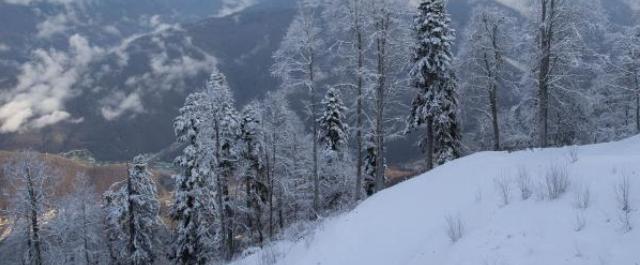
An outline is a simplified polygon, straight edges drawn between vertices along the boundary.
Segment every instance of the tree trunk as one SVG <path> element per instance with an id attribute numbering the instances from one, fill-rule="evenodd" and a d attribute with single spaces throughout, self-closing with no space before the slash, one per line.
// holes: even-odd
<path id="1" fill-rule="evenodd" d="M 89 244 L 88 233 L 89 235 L 88 226 L 88 222 L 86 212 L 86 204 L 83 200 L 82 205 L 82 209 L 81 214 L 82 214 L 83 244 L 83 248 L 85 261 L 87 265 L 93 264 L 91 260 L 91 255 L 89 252 Z"/>
<path id="2" fill-rule="evenodd" d="M 32 254 L 31 258 L 34 265 L 41 265 L 43 264 L 41 248 L 40 229 L 39 225 L 38 212 L 38 198 L 34 185 L 35 185 L 31 172 L 30 165 L 27 163 L 26 168 L 28 192 L 30 202 L 31 236 L 32 240 L 31 241 L 32 245 L 30 251 Z"/>
<path id="3" fill-rule="evenodd" d="M 635 84 L 636 90 L 635 88 L 635 92 L 636 118 L 636 132 L 640 134 L 640 79 L 638 76 L 638 72 L 634 73 Z"/>
<path id="4" fill-rule="evenodd" d="M 377 52 L 377 59 L 378 81 L 376 92 L 375 134 L 375 143 L 377 152 L 375 174 L 375 187 L 376 192 L 381 191 L 385 187 L 384 164 L 384 131 L 383 127 L 384 100 L 384 94 L 386 89 L 387 71 L 386 73 L 387 43 L 387 34 L 389 19 L 390 19 L 388 14 L 384 14 L 376 24 L 378 32 L 378 37 L 376 38 Z"/>
<path id="5" fill-rule="evenodd" d="M 309 85 L 312 87 L 309 87 L 311 102 L 312 117 L 313 131 L 313 174 L 313 208 L 314 212 L 312 218 L 317 218 L 320 211 L 320 182 L 318 156 L 318 140 L 319 130 L 317 122 L 317 108 L 316 95 L 317 91 L 315 91 L 314 82 L 315 77 L 314 72 L 314 63 L 313 50 L 310 50 L 309 53 L 310 61 L 308 65 L 309 75 Z"/>
<path id="6" fill-rule="evenodd" d="M 538 100 L 537 123 L 538 145 L 540 147 L 548 147 L 548 125 L 549 103 L 549 82 L 551 62 L 551 49 L 553 37 L 554 24 L 555 0 L 541 0 L 542 7 L 540 30 L 540 46 L 541 58 L 538 79 Z M 546 4 L 550 3 L 548 7 Z"/>
<path id="7" fill-rule="evenodd" d="M 136 232 L 135 228 L 133 202 L 133 189 L 132 184 L 131 175 L 129 172 L 127 179 L 127 198 L 129 218 L 128 222 L 129 234 L 129 246 L 128 244 L 129 255 L 133 255 L 136 250 L 135 241 L 135 236 Z"/>
<path id="8" fill-rule="evenodd" d="M 363 121 L 363 82 L 364 60 L 363 41 L 362 32 L 358 29 L 356 34 L 358 54 L 357 77 L 357 92 L 356 131 L 357 153 L 357 175 L 355 193 L 355 201 L 360 200 L 361 196 L 363 177 L 363 137 L 362 133 Z"/>
<path id="9" fill-rule="evenodd" d="M 432 118 L 428 118 L 426 124 L 426 144 L 425 148 L 426 156 L 426 170 L 428 171 L 433 169 L 434 167 L 434 143 L 433 124 L 433 120 Z"/>

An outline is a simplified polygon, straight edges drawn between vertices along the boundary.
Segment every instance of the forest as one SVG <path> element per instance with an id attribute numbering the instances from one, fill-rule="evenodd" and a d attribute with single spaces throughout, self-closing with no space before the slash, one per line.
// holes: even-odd
<path id="1" fill-rule="evenodd" d="M 531 0 L 525 12 L 514 11 L 492 2 L 477 2 L 463 31 L 457 33 L 445 0 L 421 0 L 414 5 L 402 0 L 300 0 L 297 12 L 275 54 L 271 69 L 263 69 L 280 80 L 280 88 L 243 106 L 234 101 L 233 90 L 222 71 L 214 68 L 205 86 L 188 96 L 172 123 L 180 149 L 174 161 L 175 176 L 170 199 L 160 199 L 151 169 L 156 157 L 145 153 L 135 157 L 129 163 L 126 180 L 114 183 L 104 194 L 99 194 L 88 177 L 79 172 L 68 195 L 58 196 L 59 170 L 46 163 L 41 154 L 28 150 L 19 152 L 2 167 L 6 185 L 0 191 L 9 203 L 0 210 L 0 226 L 12 227 L 0 235 L 0 263 L 34 265 L 63 264 L 104 264 L 123 265 L 162 264 L 192 265 L 225 264 L 285 237 L 302 237 L 312 224 L 350 210 L 389 186 L 387 145 L 395 139 L 417 139 L 412 147 L 422 151 L 421 171 L 429 171 L 456 159 L 482 151 L 509 151 L 590 144 L 618 140 L 640 133 L 640 24 L 617 23 L 606 10 L 607 0 Z"/>

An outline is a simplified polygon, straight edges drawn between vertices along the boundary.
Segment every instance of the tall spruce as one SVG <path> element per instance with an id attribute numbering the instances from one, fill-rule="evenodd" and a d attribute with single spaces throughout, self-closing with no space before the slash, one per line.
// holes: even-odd
<path id="1" fill-rule="evenodd" d="M 214 260 L 216 244 L 219 240 L 216 236 L 220 234 L 216 228 L 217 220 L 215 216 L 217 208 L 215 204 L 216 191 L 215 172 L 210 166 L 216 164 L 210 160 L 215 159 L 211 147 L 211 137 L 206 134 L 206 123 L 211 112 L 210 98 L 204 93 L 195 93 L 188 96 L 184 106 L 180 111 L 180 115 L 174 120 L 174 129 L 179 142 L 186 145 L 181 155 L 176 158 L 175 163 L 181 169 L 181 173 L 175 177 L 176 181 L 175 201 L 171 215 L 176 225 L 174 240 L 170 257 L 175 260 L 176 264 L 189 265 L 203 265 Z"/>
<path id="2" fill-rule="evenodd" d="M 233 217 L 234 213 L 229 188 L 229 182 L 233 176 L 237 167 L 234 162 L 238 160 L 237 141 L 240 135 L 240 121 L 235 109 L 233 96 L 224 74 L 216 68 L 212 73 L 207 83 L 207 93 L 211 102 L 210 117 L 211 133 L 213 144 L 215 160 L 210 160 L 215 163 L 216 173 L 216 198 L 217 205 L 221 205 L 217 209 L 220 224 L 222 228 L 222 235 L 223 240 L 222 255 L 226 260 L 230 260 L 234 254 L 233 233 Z"/>
<path id="3" fill-rule="evenodd" d="M 318 122 L 320 129 L 319 142 L 324 145 L 326 151 L 330 151 L 340 153 L 344 151 L 343 149 L 346 145 L 347 141 L 347 126 L 344 122 L 345 118 L 344 112 L 347 110 L 335 88 L 330 88 L 327 93 L 322 103 L 325 109 L 323 114 L 318 118 Z"/>
<path id="4" fill-rule="evenodd" d="M 434 137 L 436 140 L 436 161 L 439 166 L 449 161 L 456 159 L 461 156 L 461 137 L 459 128 L 457 115 L 458 111 L 457 88 L 457 79 L 452 72 L 446 82 L 440 89 L 435 98 L 435 103 L 436 115 L 434 121 Z"/>
<path id="5" fill-rule="evenodd" d="M 243 145 L 242 157 L 244 164 L 244 174 L 245 196 L 247 215 L 247 226 L 249 230 L 249 239 L 254 243 L 262 244 L 264 240 L 262 219 L 263 203 L 266 198 L 266 186 L 264 182 L 263 139 L 261 124 L 258 115 L 258 106 L 255 104 L 249 104 L 243 110 L 241 122 L 241 141 Z"/>
<path id="6" fill-rule="evenodd" d="M 416 43 L 413 49 L 413 65 L 410 72 L 413 86 L 417 89 L 417 93 L 412 103 L 410 116 L 408 122 L 408 129 L 415 129 L 422 126 L 426 126 L 426 134 L 423 146 L 426 157 L 427 170 L 433 169 L 435 149 L 437 141 L 434 131 L 434 123 L 443 118 L 440 112 L 446 109 L 436 107 L 445 99 L 451 103 L 456 101 L 448 97 L 454 97 L 455 93 L 449 93 L 452 87 L 451 83 L 452 75 L 451 65 L 453 60 L 452 49 L 455 38 L 455 31 L 450 28 L 450 19 L 445 9 L 445 4 L 443 0 L 423 0 L 418 7 L 418 14 L 414 17 L 413 29 Z"/>
<path id="7" fill-rule="evenodd" d="M 123 182 L 115 184 L 110 191 L 105 192 L 105 205 L 109 246 L 111 252 L 112 264 L 132 265 L 153 264 L 156 258 L 157 244 L 156 230 L 159 224 L 159 204 L 155 185 L 147 168 L 146 157 L 137 155 L 129 167 L 127 179 Z"/>

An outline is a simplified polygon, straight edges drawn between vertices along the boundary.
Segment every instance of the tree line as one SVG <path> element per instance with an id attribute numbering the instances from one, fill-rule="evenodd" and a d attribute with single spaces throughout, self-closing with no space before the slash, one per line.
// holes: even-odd
<path id="1" fill-rule="evenodd" d="M 600 0 L 535 0 L 521 16 L 484 1 L 476 5 L 461 38 L 457 36 L 443 0 L 422 0 L 415 8 L 400 0 L 301 0 L 295 16 L 274 56 L 270 72 L 282 82 L 280 88 L 242 107 L 235 103 L 233 93 L 223 73 L 215 68 L 204 88 L 189 95 L 173 123 L 177 140 L 184 147 L 176 159 L 175 191 L 164 215 L 148 168 L 149 156 L 137 156 L 130 165 L 127 180 L 113 185 L 98 201 L 86 177 L 78 177 L 73 194 L 52 206 L 50 184 L 55 173 L 35 153 L 23 152 L 5 170 L 15 187 L 13 207 L 5 212 L 14 217 L 15 227 L 0 249 L 11 243 L 23 251 L 12 256 L 24 264 L 214 264 L 232 260 L 243 252 L 277 239 L 297 223 L 311 221 L 350 209 L 362 200 L 385 188 L 386 146 L 392 140 L 417 132 L 426 171 L 478 150 L 506 150 L 588 143 L 615 139 L 640 132 L 640 28 L 611 23 Z"/>

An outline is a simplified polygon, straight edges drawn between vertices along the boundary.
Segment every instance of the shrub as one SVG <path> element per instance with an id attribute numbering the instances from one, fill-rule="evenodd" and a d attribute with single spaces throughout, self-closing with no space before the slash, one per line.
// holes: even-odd
<path id="1" fill-rule="evenodd" d="M 446 220 L 447 228 L 447 235 L 453 244 L 454 243 L 456 242 L 463 237 L 464 233 L 464 225 L 459 215 L 455 216 L 449 215 L 444 219 Z"/>
<path id="2" fill-rule="evenodd" d="M 494 181 L 498 194 L 501 200 L 503 206 L 507 206 L 510 202 L 511 190 L 511 186 L 510 179 L 506 177 L 503 177 L 505 176 L 494 179 Z"/>
<path id="3" fill-rule="evenodd" d="M 532 185 L 531 178 L 526 168 L 524 167 L 519 167 L 518 170 L 517 184 L 520 191 L 521 197 L 522 200 L 526 200 L 530 198 L 532 194 Z"/>
<path id="4" fill-rule="evenodd" d="M 578 189 L 575 195 L 574 202 L 574 206 L 578 209 L 582 210 L 586 210 L 590 205 L 591 201 L 591 195 L 589 187 L 583 187 L 579 189 Z"/>
<path id="5" fill-rule="evenodd" d="M 546 189 L 546 193 L 547 199 L 552 200 L 558 199 L 562 195 L 566 192 L 569 185 L 569 177 L 568 172 L 566 166 L 551 166 L 547 172 L 545 176 L 545 180 L 544 185 Z"/>
<path id="6" fill-rule="evenodd" d="M 620 217 L 619 217 L 623 227 L 622 227 L 624 232 L 628 232 L 632 230 L 631 217 L 631 212 L 633 211 L 630 199 L 630 191 L 631 185 L 629 177 L 625 176 L 620 181 L 616 186 L 615 191 L 616 189 L 616 196 L 618 203 L 618 208 L 620 211 Z"/>

